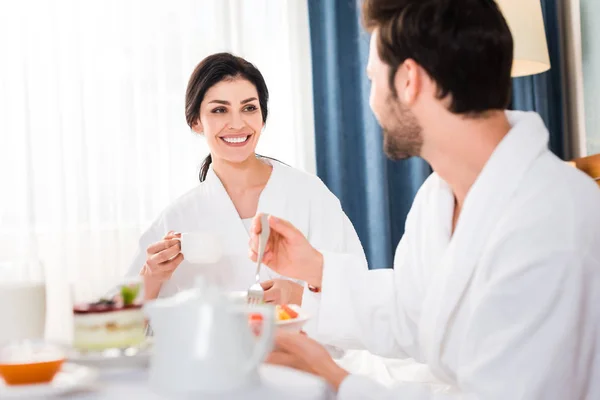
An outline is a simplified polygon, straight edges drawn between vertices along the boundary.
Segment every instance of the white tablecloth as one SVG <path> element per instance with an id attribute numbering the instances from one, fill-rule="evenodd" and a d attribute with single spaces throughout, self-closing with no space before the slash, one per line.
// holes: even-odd
<path id="1" fill-rule="evenodd" d="M 190 399 L 194 398 L 203 399 L 232 399 L 265 400 L 269 399 L 304 400 L 327 400 L 336 398 L 326 382 L 315 376 L 290 369 L 276 366 L 265 365 L 260 368 L 261 384 L 257 387 L 212 397 L 202 394 L 189 395 L 183 398 Z M 134 399 L 157 400 L 176 399 L 171 395 L 156 393 L 149 385 L 147 371 L 140 370 L 120 373 L 102 373 L 93 389 L 75 394 L 66 397 L 75 400 L 117 400 L 121 399 L 128 400 Z"/>

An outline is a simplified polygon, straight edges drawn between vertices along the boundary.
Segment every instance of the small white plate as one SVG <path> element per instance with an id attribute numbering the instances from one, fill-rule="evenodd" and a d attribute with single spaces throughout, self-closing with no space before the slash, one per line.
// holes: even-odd
<path id="1" fill-rule="evenodd" d="M 311 316 L 302 310 L 300 306 L 293 304 L 288 304 L 290 308 L 298 313 L 298 317 L 293 319 L 288 320 L 276 321 L 276 326 L 281 329 L 292 332 L 300 332 L 305 324 L 310 318 Z M 227 293 L 227 297 L 234 304 L 238 305 L 242 305 L 246 304 L 247 298 L 247 291 L 236 291 Z"/>
<path id="2" fill-rule="evenodd" d="M 290 304 L 289 307 L 298 313 L 298 316 L 295 318 L 287 320 L 278 320 L 275 325 L 280 329 L 292 332 L 300 332 L 305 324 L 310 318 L 310 315 L 303 311 L 300 306 L 294 304 Z"/>
<path id="3" fill-rule="evenodd" d="M 125 349 L 111 349 L 100 352 L 81 352 L 76 349 L 71 349 L 67 351 L 67 360 L 90 367 L 97 368 L 106 373 L 106 370 L 143 369 L 149 367 L 151 352 L 151 342 L 150 340 L 140 347 L 133 347 Z"/>
<path id="4" fill-rule="evenodd" d="M 98 372 L 95 369 L 71 363 L 65 363 L 55 377 L 52 382 L 45 384 L 23 385 L 13 385 L 15 386 L 6 385 L 0 378 L 0 398 L 5 399 L 20 399 L 47 398 L 51 396 L 57 396 L 88 388 L 91 384 L 95 382 L 98 376 Z"/>

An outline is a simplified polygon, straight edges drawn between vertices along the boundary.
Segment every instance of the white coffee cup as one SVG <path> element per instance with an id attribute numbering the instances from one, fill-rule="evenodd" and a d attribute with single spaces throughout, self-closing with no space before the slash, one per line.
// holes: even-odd
<path id="1" fill-rule="evenodd" d="M 222 256 L 222 249 L 220 240 L 216 235 L 205 232 L 190 232 L 188 233 L 182 233 L 180 238 L 174 238 L 180 241 L 181 245 L 181 252 L 183 255 L 185 260 L 193 264 L 212 264 L 218 262 Z"/>

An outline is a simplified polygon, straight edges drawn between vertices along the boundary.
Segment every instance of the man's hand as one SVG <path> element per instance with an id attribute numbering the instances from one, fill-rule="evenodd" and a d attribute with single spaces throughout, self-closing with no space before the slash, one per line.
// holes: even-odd
<path id="1" fill-rule="evenodd" d="M 313 286 L 320 287 L 322 277 L 323 257 L 321 253 L 314 249 L 302 233 L 289 222 L 275 217 L 269 216 L 269 223 L 271 230 L 263 259 L 263 263 L 278 273 L 287 277 L 302 280 Z M 260 216 L 258 214 L 254 219 L 252 227 L 250 232 L 251 236 L 249 244 L 249 257 L 256 262 L 258 250 L 258 236 L 262 230 Z"/>
<path id="2" fill-rule="evenodd" d="M 328 352 L 322 345 L 302 334 L 298 333 L 292 333 L 281 330 L 277 332 L 275 342 L 275 349 L 267 359 L 267 363 L 285 366 L 304 371 L 324 378 L 337 392 L 342 382 L 349 374 L 347 371 L 337 365 Z"/>

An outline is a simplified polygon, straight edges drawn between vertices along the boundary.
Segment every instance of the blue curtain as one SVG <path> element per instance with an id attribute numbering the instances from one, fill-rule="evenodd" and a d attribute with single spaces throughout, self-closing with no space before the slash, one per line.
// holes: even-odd
<path id="1" fill-rule="evenodd" d="M 421 159 L 412 159 L 394 163 L 387 160 L 382 150 L 382 137 L 380 129 L 369 107 L 369 94 L 370 86 L 365 71 L 368 55 L 369 37 L 360 26 L 360 12 L 357 2 L 352 0 L 308 0 L 311 39 L 317 168 L 318 174 L 328 187 L 337 195 L 358 233 L 368 258 L 370 268 L 386 268 L 392 266 L 393 253 L 404 231 L 404 221 L 417 190 L 431 171 L 428 165 Z"/>
<path id="2" fill-rule="evenodd" d="M 560 41 L 562 36 L 559 27 L 560 2 L 553 0 L 542 0 L 541 2 L 551 66 L 550 70 L 541 74 L 513 79 L 513 87 L 512 108 L 517 110 L 532 111 L 538 112 L 544 121 L 550 133 L 550 148 L 555 154 L 563 159 L 569 159 L 573 156 L 567 136 L 564 131 L 564 123 L 565 117 L 563 105 L 561 59 Z"/>

